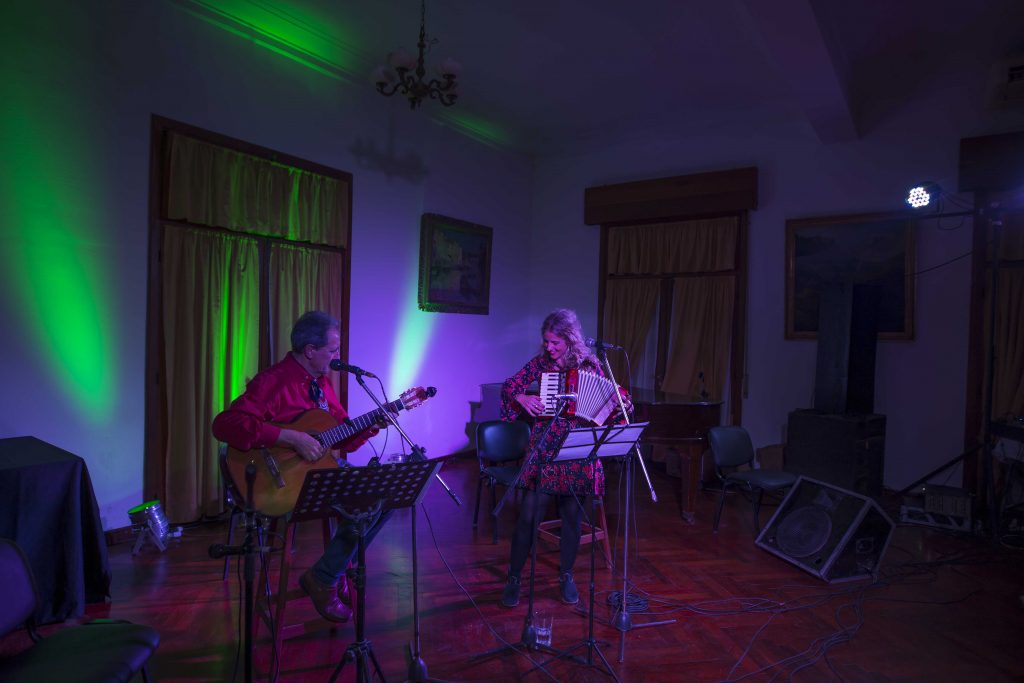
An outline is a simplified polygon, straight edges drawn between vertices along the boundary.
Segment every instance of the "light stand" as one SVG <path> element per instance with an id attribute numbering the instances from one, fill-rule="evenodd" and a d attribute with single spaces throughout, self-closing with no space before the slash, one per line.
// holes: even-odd
<path id="1" fill-rule="evenodd" d="M 412 555 L 413 639 L 408 645 L 406 654 L 408 669 L 408 682 L 417 683 L 428 681 L 439 681 L 429 677 L 427 667 L 421 655 L 420 638 L 420 618 L 418 604 L 417 507 L 413 505 L 411 517 L 411 551 Z M 364 390 L 396 429 L 402 438 L 409 446 L 412 452 L 411 462 L 427 460 L 424 448 L 413 442 L 398 422 L 397 417 L 385 408 L 362 378 L 364 373 L 355 373 L 357 381 Z M 458 507 L 462 506 L 461 500 L 435 471 L 434 476 Z"/>
<path id="2" fill-rule="evenodd" d="M 981 442 L 903 488 L 897 495 L 905 495 L 921 484 L 925 483 L 931 478 L 949 469 L 980 450 L 983 458 L 982 467 L 983 480 L 982 485 L 986 494 L 990 526 L 993 540 L 998 538 L 999 511 L 995 495 L 994 472 L 992 448 L 992 415 L 994 395 L 995 363 L 995 341 L 1001 230 L 1003 223 L 997 204 L 993 202 L 988 207 L 994 215 L 987 216 L 987 225 L 992 228 L 992 257 L 988 315 L 988 327 L 989 333 L 985 373 L 985 391 L 983 399 L 983 417 Z M 984 208 L 979 210 L 939 213 L 926 216 L 926 218 L 935 218 L 965 216 L 979 217 L 985 214 Z"/>
<path id="3" fill-rule="evenodd" d="M 641 453 L 635 444 L 624 462 L 626 477 L 625 514 L 622 572 L 623 586 L 618 607 L 612 618 L 612 625 L 620 631 L 619 663 L 625 662 L 625 633 L 635 628 L 642 628 L 673 623 L 677 620 L 664 620 L 634 625 L 627 608 L 629 580 L 629 525 L 633 484 L 632 477 L 634 459 L 639 462 L 653 503 L 658 501 Z M 608 378 L 618 387 L 613 371 L 607 357 L 605 345 L 597 341 L 595 348 L 599 359 L 602 363 Z M 620 393 L 615 392 L 624 421 L 629 425 L 630 419 Z"/>

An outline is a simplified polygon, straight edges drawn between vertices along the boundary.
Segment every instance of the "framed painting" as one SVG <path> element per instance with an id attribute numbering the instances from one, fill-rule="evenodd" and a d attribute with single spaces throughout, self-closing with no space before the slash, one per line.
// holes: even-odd
<path id="1" fill-rule="evenodd" d="M 421 310 L 433 312 L 488 314 L 492 234 L 491 228 L 436 214 L 423 214 L 421 221 L 418 303 Z"/>
<path id="2" fill-rule="evenodd" d="M 823 289 L 832 285 L 870 286 L 878 290 L 877 328 L 879 340 L 912 340 L 914 335 L 915 265 L 914 218 L 898 214 L 869 214 L 786 220 L 785 288 L 785 339 L 817 339 L 819 317 L 819 296 Z"/>

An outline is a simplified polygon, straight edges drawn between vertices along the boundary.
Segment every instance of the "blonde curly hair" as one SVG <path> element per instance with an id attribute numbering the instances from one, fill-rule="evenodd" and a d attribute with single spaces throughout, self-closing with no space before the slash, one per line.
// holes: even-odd
<path id="1" fill-rule="evenodd" d="M 594 365 L 598 364 L 593 354 L 586 345 L 577 315 L 572 309 L 556 309 L 547 315 L 542 324 L 541 329 L 541 335 L 549 332 L 554 334 L 566 342 L 567 346 L 565 357 L 566 361 L 563 367 L 567 368 L 582 367 L 585 363 Z M 540 349 L 544 351 L 543 342 Z"/>

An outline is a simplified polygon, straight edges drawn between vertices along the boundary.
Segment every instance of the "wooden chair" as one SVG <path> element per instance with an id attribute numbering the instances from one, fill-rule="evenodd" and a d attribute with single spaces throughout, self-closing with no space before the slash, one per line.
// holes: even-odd
<path id="1" fill-rule="evenodd" d="M 279 557 L 276 589 L 272 593 L 269 605 L 264 601 L 263 592 L 268 580 L 266 573 L 268 563 L 264 563 L 261 567 L 255 591 L 261 597 L 257 599 L 256 618 L 254 624 L 254 639 L 258 632 L 260 621 L 266 623 L 274 642 L 274 651 L 279 660 L 284 640 L 305 634 L 308 630 L 307 626 L 311 623 L 321 628 L 325 622 L 317 615 L 310 620 L 286 622 L 289 604 L 297 600 L 310 600 L 305 592 L 298 586 L 297 579 L 292 582 L 292 562 L 295 550 L 295 536 L 300 523 L 292 522 L 288 516 L 271 518 L 268 533 L 270 539 L 281 538 L 280 544 L 270 542 L 274 549 L 271 555 Z M 324 547 L 331 539 L 335 528 L 330 519 L 326 518 L 322 520 L 322 534 Z M 283 528 L 283 534 L 278 531 Z"/>

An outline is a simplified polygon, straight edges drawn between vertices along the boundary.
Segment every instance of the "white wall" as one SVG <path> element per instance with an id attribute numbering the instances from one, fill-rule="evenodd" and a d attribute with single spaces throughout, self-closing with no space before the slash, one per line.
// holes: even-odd
<path id="1" fill-rule="evenodd" d="M 43 3 L 4 12 L 2 36 L 13 80 L 7 80 L 0 144 L 5 159 L 31 142 L 30 157 L 41 155 L 44 141 L 61 160 L 25 179 L 26 170 L 4 165 L 4 198 L 23 195 L 31 183 L 45 183 L 55 202 L 68 195 L 88 197 L 56 222 L 83 220 L 72 232 L 76 244 L 47 244 L 53 250 L 71 249 L 92 259 L 111 295 L 101 304 L 106 316 L 89 322 L 90 330 L 62 325 L 60 335 L 77 336 L 101 325 L 114 398 L 91 411 L 70 396 L 59 343 L 31 329 L 32 310 L 42 304 L 59 308 L 75 300 L 29 298 L 15 290 L 9 273 L 0 296 L 0 315 L 8 324 L 0 361 L 0 437 L 33 435 L 82 456 L 88 464 L 106 528 L 126 525 L 126 510 L 151 494 L 142 490 L 150 120 L 154 113 L 340 169 L 354 174 L 351 317 L 348 358 L 380 375 L 392 396 L 411 385 L 435 385 L 439 396 L 403 419 L 405 430 L 434 457 L 468 447 L 469 402 L 479 399 L 479 383 L 501 380 L 519 366 L 535 343 L 524 313 L 529 287 L 519 273 L 530 252 L 530 161 L 475 142 L 430 120 L 430 104 L 412 113 L 403 100 L 379 97 L 365 81 L 349 84 L 314 71 L 201 20 L 172 3 L 146 0 L 130 3 Z M 427 314 L 415 310 L 420 214 L 435 212 L 494 228 L 490 315 Z M 9 213 L 0 213 L 0 229 L 6 241 L 33 241 L 20 221 Z M 356 414 L 373 406 L 354 381 L 350 385 L 350 409 Z M 33 273 L 30 288 L 43 287 L 53 272 Z M 23 132 L 45 125 L 38 139 L 26 141 Z M 79 154 L 62 150 L 69 141 L 79 141 Z M 358 152 L 371 148 L 382 154 L 372 159 Z M 386 452 L 398 450 L 393 437 Z"/>
<path id="2" fill-rule="evenodd" d="M 582 196 L 588 186 L 756 165 L 760 174 L 760 206 L 750 214 L 747 379 L 742 421 L 757 445 L 783 442 L 788 412 L 813 406 L 816 342 L 784 340 L 784 249 L 785 219 L 901 210 L 904 190 L 912 183 L 932 179 L 955 191 L 959 138 L 1024 129 L 1023 112 L 994 112 L 984 109 L 984 88 L 977 85 L 978 71 L 951 72 L 930 91 L 915 91 L 913 101 L 899 93 L 868 101 L 861 118 L 866 127 L 858 141 L 827 145 L 819 143 L 808 126 L 785 115 L 753 119 L 738 111 L 735 119 L 704 130 L 690 130 L 684 140 L 663 131 L 637 131 L 634 142 L 607 147 L 598 153 L 565 153 L 538 159 L 534 183 L 533 241 L 540 246 L 531 262 L 537 287 L 533 306 L 538 313 L 556 305 L 576 307 L 588 329 L 597 329 L 598 228 L 582 224 Z M 913 342 L 880 342 L 876 362 L 876 411 L 887 416 L 885 485 L 900 489 L 962 451 L 966 384 L 970 269 L 969 258 L 918 277 L 915 317 L 916 336 Z M 958 230 L 939 229 L 936 220 L 922 221 L 917 237 L 917 263 L 920 271 L 971 251 L 969 218 Z M 955 227 L 959 219 L 945 219 L 941 228 Z M 959 469 L 949 481 L 959 485 Z"/>
<path id="3" fill-rule="evenodd" d="M 82 456 L 88 463 L 107 528 L 125 525 L 125 510 L 148 497 L 142 486 L 150 116 L 154 113 L 354 173 L 352 301 L 348 359 L 383 376 L 391 393 L 419 384 L 438 386 L 438 398 L 407 415 L 405 427 L 435 457 L 468 446 L 469 402 L 478 398 L 478 383 L 503 380 L 536 349 L 538 322 L 556 305 L 578 308 L 587 331 L 596 330 L 597 228 L 582 225 L 582 192 L 589 185 L 751 165 L 761 170 L 761 207 L 750 216 L 749 388 L 743 419 L 758 444 L 779 442 L 788 410 L 811 405 L 816 344 L 783 340 L 783 239 L 785 218 L 895 209 L 906 183 L 927 178 L 955 186 L 958 138 L 1024 128 L 1024 116 L 983 112 L 981 90 L 956 72 L 907 98 L 895 91 L 864 101 L 864 136 L 857 142 L 824 146 L 785 110 L 752 121 L 741 112 L 702 131 L 637 131 L 631 143 L 605 144 L 601 153 L 556 155 L 533 161 L 480 144 L 432 121 L 429 109 L 411 113 L 402 101 L 381 98 L 363 81 L 348 83 L 315 72 L 189 14 L 181 4 L 156 0 L 111 3 L 44 2 L 4 9 L 0 33 L 5 48 L 4 79 L 0 80 L 0 230 L 5 248 L 52 254 L 30 271 L 5 260 L 0 277 L 0 317 L 8 324 L 0 360 L 0 437 L 33 435 Z M 879 345 L 876 407 L 889 417 L 886 483 L 897 487 L 958 453 L 962 442 L 969 262 L 964 260 L 919 279 L 916 341 Z M 495 228 L 490 316 L 418 313 L 415 306 L 420 214 L 440 213 Z M 924 268 L 969 250 L 968 230 L 940 231 L 931 222 L 918 235 L 918 263 Z M 84 286 L 51 292 L 54 275 L 73 276 L 82 268 Z M 95 363 L 68 360 L 87 337 L 98 351 Z M 350 407 L 355 413 L 370 409 L 369 399 L 351 382 Z M 53 226 L 26 225 L 26 216 L 44 214 Z M 88 402 L 91 381 L 104 399 Z M 77 376 L 75 368 L 103 374 Z"/>

